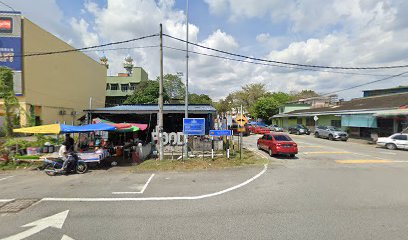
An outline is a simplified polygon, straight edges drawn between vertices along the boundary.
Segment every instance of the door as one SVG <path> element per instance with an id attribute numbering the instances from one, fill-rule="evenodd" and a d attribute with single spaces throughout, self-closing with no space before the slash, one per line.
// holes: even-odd
<path id="1" fill-rule="evenodd" d="M 397 148 L 402 149 L 408 149 L 408 136 L 404 134 L 399 134 L 401 135 L 396 135 L 392 138 L 394 143 L 396 144 Z"/>
<path id="2" fill-rule="evenodd" d="M 266 135 L 262 135 L 264 136 L 259 140 L 259 145 L 261 149 L 265 149 L 264 144 L 265 146 Z"/>
<path id="3" fill-rule="evenodd" d="M 271 135 L 267 135 L 266 134 L 267 138 L 265 141 L 265 150 L 267 150 L 272 149 L 273 141 L 273 140 Z"/>

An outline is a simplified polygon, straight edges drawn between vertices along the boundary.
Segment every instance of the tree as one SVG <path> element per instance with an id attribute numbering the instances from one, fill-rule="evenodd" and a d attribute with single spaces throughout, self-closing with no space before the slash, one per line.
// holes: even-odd
<path id="1" fill-rule="evenodd" d="M 167 74 L 163 76 L 163 86 L 167 93 L 171 103 L 180 103 L 184 102 L 185 96 L 185 86 L 180 77 L 176 75 L 172 74 Z M 160 79 L 159 75 L 156 79 L 158 82 Z"/>
<path id="2" fill-rule="evenodd" d="M 206 94 L 202 94 L 198 95 L 199 94 L 191 93 L 193 94 L 189 94 L 189 98 L 188 100 L 189 104 L 213 104 L 213 102 L 211 98 L 207 95 Z"/>
<path id="3" fill-rule="evenodd" d="M 320 95 L 314 91 L 312 90 L 303 90 L 299 92 L 293 91 L 290 93 L 293 97 L 293 100 L 297 100 L 309 98 L 315 97 L 319 97 Z"/>
<path id="4" fill-rule="evenodd" d="M 273 96 L 265 96 L 267 97 L 262 97 L 256 102 L 252 108 L 252 115 L 256 118 L 267 119 L 271 116 L 278 113 L 278 111 L 280 104 Z"/>
<path id="5" fill-rule="evenodd" d="M 13 117 L 16 106 L 18 106 L 18 101 L 15 95 L 14 91 L 13 74 L 12 70 L 6 67 L 0 67 L 0 98 L 2 98 L 4 103 L 5 116 L 4 129 L 7 137 L 11 137 L 13 133 Z"/>
<path id="6" fill-rule="evenodd" d="M 124 104 L 135 104 L 154 103 L 158 103 L 159 93 L 159 82 L 157 81 L 152 80 L 149 80 L 145 81 L 141 81 L 136 89 L 124 102 Z M 163 101 L 165 102 L 169 100 L 169 96 L 167 94 L 165 90 L 163 92 Z"/>

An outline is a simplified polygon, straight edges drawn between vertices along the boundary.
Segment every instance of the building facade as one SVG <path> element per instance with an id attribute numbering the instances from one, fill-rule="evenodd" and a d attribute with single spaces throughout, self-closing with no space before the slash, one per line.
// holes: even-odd
<path id="1" fill-rule="evenodd" d="M 133 67 L 133 58 L 127 57 L 123 65 L 126 70 L 126 73 L 120 73 L 116 76 L 108 76 L 106 79 L 106 99 L 105 103 L 107 107 L 121 105 L 126 100 L 128 96 L 132 95 L 138 84 L 142 81 L 148 81 L 148 75 L 146 71 L 141 67 Z"/>
<path id="2" fill-rule="evenodd" d="M 14 72 L 14 89 L 20 105 L 17 113 L 21 126 L 57 123 L 56 122 L 72 124 L 83 114 L 83 109 L 89 108 L 90 102 L 93 107 L 101 107 L 105 105 L 105 90 L 106 68 L 82 52 L 74 51 L 67 53 L 40 55 L 34 54 L 76 49 L 22 16 L 20 12 L 0 12 L 0 21 L 12 19 L 12 32 L 0 32 L 0 53 L 3 57 L 0 66 L 10 67 Z M 16 34 L 12 40 L 10 44 L 10 34 Z M 0 98 L 0 106 L 3 102 Z"/>
<path id="3" fill-rule="evenodd" d="M 351 137 L 364 138 L 369 138 L 374 134 L 380 136 L 388 136 L 394 133 L 402 131 L 408 127 L 408 93 L 399 93 L 369 97 L 358 98 L 350 101 L 344 102 L 340 105 L 322 108 L 306 109 L 293 111 L 276 115 L 272 117 L 274 123 L 276 123 L 286 128 L 297 123 L 305 125 L 313 129 L 319 125 L 327 125 L 339 127 L 349 132 Z M 313 119 L 317 117 L 317 122 Z"/>

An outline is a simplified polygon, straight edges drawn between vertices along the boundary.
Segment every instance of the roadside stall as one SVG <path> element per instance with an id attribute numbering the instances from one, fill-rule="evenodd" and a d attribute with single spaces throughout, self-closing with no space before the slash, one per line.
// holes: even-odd
<path id="1" fill-rule="evenodd" d="M 77 133 L 89 133 L 99 131 L 113 131 L 117 129 L 113 126 L 108 124 L 102 123 L 97 124 L 91 124 L 80 126 L 74 126 L 62 124 L 54 124 L 32 127 L 16 129 L 12 131 L 19 133 L 44 134 L 54 134 Z M 86 151 L 81 151 L 77 154 L 79 158 L 87 163 L 99 163 L 103 160 L 110 156 L 109 152 L 103 148 L 92 149 L 94 150 L 89 149 Z M 40 157 L 40 159 L 51 158 L 58 158 L 58 148 L 54 148 L 52 153 L 48 153 Z"/>

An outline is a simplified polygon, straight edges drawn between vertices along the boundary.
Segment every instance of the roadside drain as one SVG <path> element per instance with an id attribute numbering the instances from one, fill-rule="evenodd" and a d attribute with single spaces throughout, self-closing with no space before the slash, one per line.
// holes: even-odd
<path id="1" fill-rule="evenodd" d="M 27 199 L 16 199 L 12 201 L 6 203 L 0 206 L 0 213 L 16 213 L 20 211 L 29 207 L 40 200 L 41 199 L 36 199 L 31 198 Z"/>

